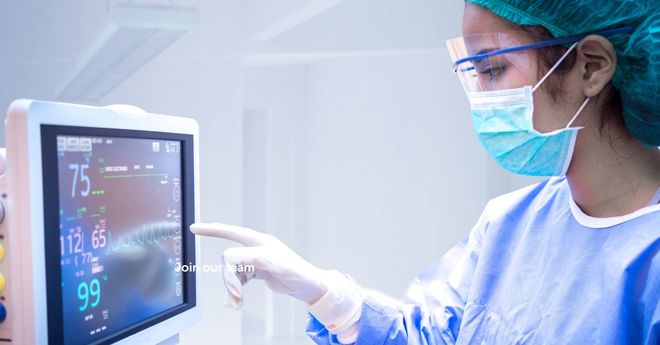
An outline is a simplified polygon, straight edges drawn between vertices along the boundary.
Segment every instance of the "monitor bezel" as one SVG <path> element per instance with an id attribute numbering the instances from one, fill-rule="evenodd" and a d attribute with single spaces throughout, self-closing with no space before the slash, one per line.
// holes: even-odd
<path id="1" fill-rule="evenodd" d="M 57 144 L 57 135 L 72 135 L 181 141 L 182 207 L 182 229 L 188 229 L 195 220 L 194 136 L 190 134 L 127 129 L 41 124 L 41 143 L 43 188 L 44 242 L 46 285 L 46 306 L 48 326 L 47 334 L 49 343 L 64 344 L 64 336 L 61 279 L 60 251 L 59 246 L 49 246 L 48 243 L 59 243 L 59 196 Z M 110 344 L 127 338 L 195 307 L 197 303 L 195 274 L 190 272 L 182 272 L 183 276 L 184 296 L 183 303 L 95 341 L 91 344 Z M 182 231 L 182 263 L 195 265 L 195 238 L 191 231 Z M 58 231 L 46 231 L 50 228 Z"/>

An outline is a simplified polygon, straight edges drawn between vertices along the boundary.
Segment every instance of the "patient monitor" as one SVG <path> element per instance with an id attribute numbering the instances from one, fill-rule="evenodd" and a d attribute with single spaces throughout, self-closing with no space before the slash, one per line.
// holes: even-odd
<path id="1" fill-rule="evenodd" d="M 189 227 L 198 217 L 198 127 L 196 121 L 188 118 L 150 114 L 134 107 L 120 106 L 106 108 L 18 99 L 11 105 L 6 116 L 6 160 L 0 162 L 0 199 L 1 203 L 0 240 L 0 340 L 17 344 L 174 344 L 178 342 L 178 333 L 195 322 L 198 316 L 197 286 L 194 272 L 176 271 L 177 264 L 193 264 L 198 260 L 199 246 Z"/>

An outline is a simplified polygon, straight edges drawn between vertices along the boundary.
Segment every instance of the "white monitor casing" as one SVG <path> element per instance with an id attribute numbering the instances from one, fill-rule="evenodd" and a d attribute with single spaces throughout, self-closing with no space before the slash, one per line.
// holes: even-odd
<path id="1" fill-rule="evenodd" d="M 194 140 L 193 158 L 194 170 L 194 219 L 199 219 L 199 183 L 198 124 L 194 119 L 145 113 L 138 108 L 121 106 L 106 108 L 22 99 L 12 103 L 7 113 L 6 124 L 7 171 L 0 181 L 6 183 L 6 219 L 0 225 L 0 232 L 6 234 L 6 263 L 7 289 L 6 293 L 7 319 L 0 327 L 0 338 L 10 336 L 15 344 L 48 344 L 46 279 L 44 247 L 44 206 L 43 201 L 41 125 L 71 126 L 175 133 L 192 135 Z M 121 340 L 116 344 L 156 344 L 177 334 L 197 321 L 199 317 L 199 284 L 195 284 L 197 300 L 194 307 Z M 195 261 L 200 262 L 199 240 L 195 238 Z"/>

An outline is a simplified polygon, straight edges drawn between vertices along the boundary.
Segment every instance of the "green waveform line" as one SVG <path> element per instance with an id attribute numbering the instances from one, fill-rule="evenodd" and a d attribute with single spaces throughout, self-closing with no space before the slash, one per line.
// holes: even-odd
<path id="1" fill-rule="evenodd" d="M 102 176 L 107 179 L 110 178 L 122 178 L 141 177 L 145 177 L 164 176 L 168 176 L 168 174 L 164 173 L 158 173 L 160 174 L 155 173 L 153 174 L 139 174 L 119 175 L 108 175 Z"/>

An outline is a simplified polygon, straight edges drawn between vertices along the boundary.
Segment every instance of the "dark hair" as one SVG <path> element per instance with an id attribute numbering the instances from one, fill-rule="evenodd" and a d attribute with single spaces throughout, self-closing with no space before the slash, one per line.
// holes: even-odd
<path id="1" fill-rule="evenodd" d="M 599 128 L 601 136 L 606 128 L 611 142 L 612 141 L 611 130 L 612 126 L 621 126 L 625 128 L 623 120 L 623 110 L 620 92 L 610 83 L 593 100 L 603 99 L 601 111 L 601 116 L 599 120 Z M 576 62 L 577 51 L 573 50 L 546 80 L 541 87 L 548 91 L 552 100 L 556 102 L 561 99 L 564 95 L 562 84 L 563 80 L 562 76 L 570 71 L 574 66 Z M 566 52 L 568 48 L 561 46 L 550 46 L 537 49 L 539 58 L 538 78 L 542 78 L 549 70 L 561 57 Z M 529 36 L 538 41 L 554 38 L 548 30 L 541 26 L 522 26 L 523 29 Z"/>

